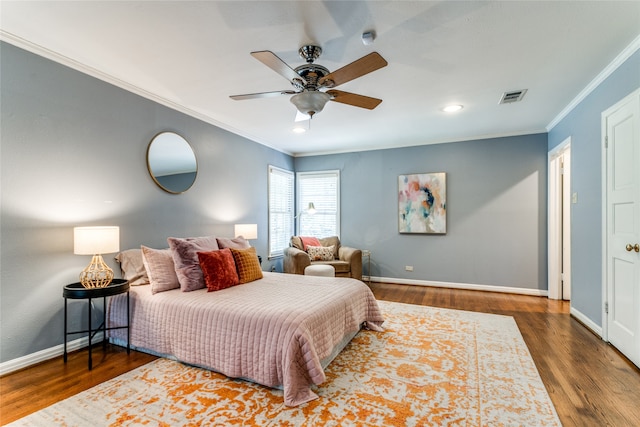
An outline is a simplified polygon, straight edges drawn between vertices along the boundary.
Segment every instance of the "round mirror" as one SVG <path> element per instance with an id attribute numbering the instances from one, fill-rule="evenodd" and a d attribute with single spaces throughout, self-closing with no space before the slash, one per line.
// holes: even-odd
<path id="1" fill-rule="evenodd" d="M 171 132 L 162 132 L 155 136 L 150 143 L 147 150 L 147 164 L 150 175 L 159 187 L 168 192 L 174 194 L 179 194 L 185 192 L 192 186 L 195 181 L 197 173 L 197 163 L 195 155 L 192 148 L 186 140 L 178 134 Z"/>

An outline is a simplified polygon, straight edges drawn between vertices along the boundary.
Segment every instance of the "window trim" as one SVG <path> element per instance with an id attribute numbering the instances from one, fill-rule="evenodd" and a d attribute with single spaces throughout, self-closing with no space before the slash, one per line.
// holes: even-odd
<path id="1" fill-rule="evenodd" d="M 294 235 L 295 229 L 295 223 L 293 211 L 295 207 L 295 173 L 291 171 L 271 165 L 268 165 L 268 243 L 268 259 L 280 258 L 284 256 L 284 249 L 286 245 L 280 249 L 272 251 L 272 243 L 273 239 L 272 232 L 272 210 L 271 208 L 272 173 L 275 172 L 283 176 L 288 176 L 291 186 L 291 196 L 288 213 L 290 218 L 290 225 L 289 230 L 284 230 L 285 235 L 284 238 L 285 243 L 290 237 Z"/>

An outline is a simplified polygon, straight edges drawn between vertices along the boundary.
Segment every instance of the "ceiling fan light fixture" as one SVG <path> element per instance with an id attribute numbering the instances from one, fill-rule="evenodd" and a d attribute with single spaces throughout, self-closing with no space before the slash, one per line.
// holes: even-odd
<path id="1" fill-rule="evenodd" d="M 311 117 L 315 114 L 323 110 L 324 106 L 331 98 L 329 94 L 319 91 L 305 91 L 291 97 L 290 101 L 295 105 L 298 111 Z"/>

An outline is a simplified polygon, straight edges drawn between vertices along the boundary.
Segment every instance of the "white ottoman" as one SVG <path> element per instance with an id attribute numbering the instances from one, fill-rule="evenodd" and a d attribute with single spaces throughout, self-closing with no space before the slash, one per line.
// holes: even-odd
<path id="1" fill-rule="evenodd" d="M 304 275 L 316 276 L 335 277 L 335 268 L 329 265 L 319 264 L 317 265 L 311 265 L 306 267 L 304 271 Z"/>

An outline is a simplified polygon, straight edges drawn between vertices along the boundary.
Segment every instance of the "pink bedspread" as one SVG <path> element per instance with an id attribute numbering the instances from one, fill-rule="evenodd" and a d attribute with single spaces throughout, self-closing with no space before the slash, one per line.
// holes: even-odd
<path id="1" fill-rule="evenodd" d="M 244 378 L 271 387 L 283 386 L 285 405 L 296 406 L 318 397 L 310 388 L 325 381 L 325 376 L 321 361 L 331 355 L 334 348 L 364 325 L 371 330 L 380 330 L 384 320 L 373 294 L 365 284 L 355 279 L 264 273 L 264 279 L 215 292 L 208 292 L 204 289 L 190 292 L 174 290 L 151 295 L 150 286 L 131 286 L 131 346 L 165 356 L 172 356 L 183 362 L 210 369 L 235 378 Z M 126 294 L 111 297 L 109 320 L 111 325 L 126 323 Z M 125 330 L 115 330 L 112 335 L 121 340 L 126 338 Z"/>

